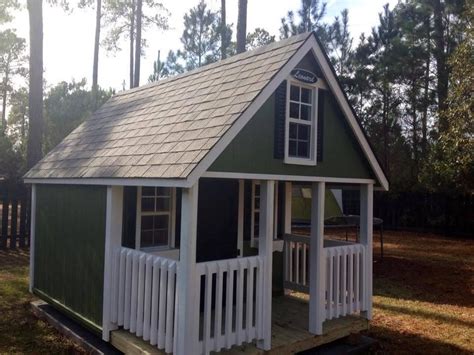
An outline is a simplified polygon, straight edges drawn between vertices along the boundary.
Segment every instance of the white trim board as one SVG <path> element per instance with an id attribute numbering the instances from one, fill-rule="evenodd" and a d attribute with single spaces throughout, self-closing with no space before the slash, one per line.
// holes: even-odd
<path id="1" fill-rule="evenodd" d="M 388 190 L 389 184 L 364 134 L 361 129 L 339 84 L 335 77 L 327 60 L 314 35 L 311 33 L 297 51 L 281 69 L 260 93 L 234 124 L 224 135 L 194 169 L 187 179 L 193 184 L 201 177 L 205 176 L 205 173 L 213 163 L 220 155 L 228 145 L 255 114 L 257 111 L 275 91 L 282 81 L 286 79 L 290 73 L 304 57 L 308 52 L 312 51 L 316 60 L 320 66 L 327 84 L 335 96 L 357 139 L 377 178 L 384 190 Z M 322 181 L 320 180 L 306 180 L 309 181 Z M 333 181 L 324 180 L 329 182 Z"/>
<path id="2" fill-rule="evenodd" d="M 130 179 L 124 178 L 55 178 L 47 179 L 49 178 L 35 179 L 26 178 L 28 179 L 24 179 L 24 183 L 39 184 L 57 184 L 88 185 L 122 186 L 136 186 L 153 187 L 157 186 L 162 187 L 183 187 L 188 188 L 192 185 L 187 180 L 183 179 L 146 179 L 134 178 Z"/>
<path id="3" fill-rule="evenodd" d="M 335 183 L 348 184 L 373 184 L 377 182 L 372 179 L 350 178 L 325 177 L 315 176 L 286 175 L 265 174 L 247 173 L 216 172 L 208 172 L 203 173 L 203 178 L 215 178 L 238 179 L 261 180 L 289 181 L 317 182 Z"/>

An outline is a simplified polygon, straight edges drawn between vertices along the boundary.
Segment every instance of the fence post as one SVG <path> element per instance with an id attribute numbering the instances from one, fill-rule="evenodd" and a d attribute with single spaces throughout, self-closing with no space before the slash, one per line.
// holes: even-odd
<path id="1" fill-rule="evenodd" d="M 3 198 L 2 205 L 2 222 L 0 232 L 0 250 L 1 248 L 5 249 L 7 245 L 8 231 L 8 226 L 9 204 L 9 199 L 7 195 L 6 194 Z"/>
<path id="2" fill-rule="evenodd" d="M 21 248 L 25 247 L 26 231 L 27 222 L 26 224 L 27 213 L 26 215 L 27 207 L 27 199 L 26 195 L 23 195 L 20 201 L 20 217 L 19 238 L 19 244 L 20 248 Z"/>
<path id="3" fill-rule="evenodd" d="M 16 249 L 17 240 L 18 234 L 18 200 L 14 199 L 11 204 L 11 212 L 10 233 L 10 248 L 12 249 Z"/>

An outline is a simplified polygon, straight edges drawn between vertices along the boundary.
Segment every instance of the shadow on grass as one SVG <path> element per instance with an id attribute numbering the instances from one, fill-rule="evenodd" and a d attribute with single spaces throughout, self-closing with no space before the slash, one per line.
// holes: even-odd
<path id="1" fill-rule="evenodd" d="M 387 256 L 382 260 L 374 264 L 374 280 L 375 286 L 374 291 L 376 295 L 422 301 L 438 304 L 446 304 L 469 307 L 474 307 L 474 299 L 471 294 L 472 288 L 472 279 L 470 275 L 472 271 L 466 263 L 461 262 L 430 262 L 429 259 L 419 259 L 415 260 L 403 257 Z M 388 282 L 391 286 L 387 287 Z"/>
<path id="2" fill-rule="evenodd" d="M 383 304 L 379 302 L 374 302 L 373 304 L 376 308 L 391 312 L 402 314 L 410 315 L 422 318 L 435 320 L 435 321 L 461 326 L 470 327 L 474 330 L 474 322 L 466 321 L 457 318 L 453 316 L 448 316 L 437 313 L 431 312 L 423 311 L 419 309 L 415 310 L 404 307 L 395 306 L 391 305 Z"/>
<path id="3" fill-rule="evenodd" d="M 396 331 L 396 330 L 378 326 L 372 326 L 365 334 L 379 341 L 379 346 L 372 352 L 376 354 L 428 354 L 433 355 L 438 354 L 442 355 L 451 354 L 471 354 L 471 352 L 454 345 L 420 336 L 412 333 L 404 333 Z"/>

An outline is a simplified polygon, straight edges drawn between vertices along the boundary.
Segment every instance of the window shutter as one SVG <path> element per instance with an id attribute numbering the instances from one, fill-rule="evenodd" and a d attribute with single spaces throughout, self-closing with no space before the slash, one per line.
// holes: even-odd
<path id="1" fill-rule="evenodd" d="M 124 186 L 123 205 L 123 210 L 122 241 L 122 246 L 130 248 L 135 249 L 136 222 L 137 202 L 137 187 L 131 186 Z"/>
<path id="2" fill-rule="evenodd" d="M 275 126 L 274 138 L 274 159 L 283 159 L 285 152 L 284 153 L 285 145 L 285 130 L 286 108 L 286 101 L 287 83 L 285 79 L 278 87 L 275 92 Z"/>
<path id="3" fill-rule="evenodd" d="M 324 133 L 323 135 L 324 125 L 324 107 L 326 92 L 326 90 L 319 89 L 318 92 L 318 101 L 317 124 L 317 161 L 319 162 L 323 160 L 323 139 Z"/>

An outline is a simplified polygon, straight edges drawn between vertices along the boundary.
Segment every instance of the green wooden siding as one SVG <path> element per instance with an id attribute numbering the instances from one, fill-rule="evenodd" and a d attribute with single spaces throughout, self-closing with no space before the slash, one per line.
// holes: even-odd
<path id="1" fill-rule="evenodd" d="M 326 95 L 325 101 L 323 143 L 323 160 L 315 166 L 308 166 L 289 164 L 285 164 L 283 159 L 275 159 L 273 154 L 274 142 L 274 96 L 273 94 L 255 115 L 239 133 L 210 167 L 209 171 L 289 175 L 317 176 L 349 178 L 374 178 L 364 156 L 344 119 L 338 111 L 333 100 L 330 95 Z"/>
<path id="2" fill-rule="evenodd" d="M 37 192 L 34 287 L 37 294 L 48 301 L 54 300 L 53 304 L 74 316 L 85 325 L 93 328 L 100 329 L 102 324 L 102 309 L 105 233 L 106 199 L 106 187 L 91 186 L 37 185 Z"/>

